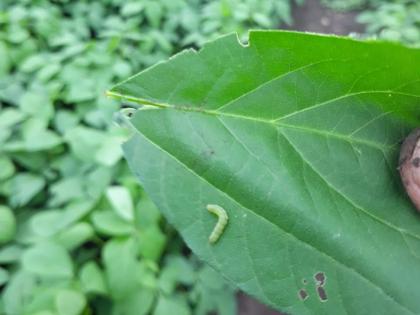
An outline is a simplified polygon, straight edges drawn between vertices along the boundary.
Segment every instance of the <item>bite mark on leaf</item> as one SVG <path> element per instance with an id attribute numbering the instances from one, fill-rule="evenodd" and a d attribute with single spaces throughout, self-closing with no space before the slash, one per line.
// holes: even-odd
<path id="1" fill-rule="evenodd" d="M 317 272 L 314 276 L 314 277 L 316 284 L 316 290 L 319 298 L 321 302 L 326 302 L 328 299 L 326 291 L 324 287 L 326 283 L 327 279 L 327 278 L 324 272 Z"/>
<path id="2" fill-rule="evenodd" d="M 321 302 L 326 302 L 328 299 L 325 289 L 321 286 L 318 286 L 316 289 Z"/>
<path id="3" fill-rule="evenodd" d="M 307 299 L 309 296 L 305 289 L 300 289 L 298 293 L 299 299 L 303 301 Z"/>
<path id="4" fill-rule="evenodd" d="M 322 286 L 324 285 L 326 281 L 326 277 L 324 273 L 325 272 L 319 272 L 315 274 L 314 277 L 315 280 L 317 285 Z"/>

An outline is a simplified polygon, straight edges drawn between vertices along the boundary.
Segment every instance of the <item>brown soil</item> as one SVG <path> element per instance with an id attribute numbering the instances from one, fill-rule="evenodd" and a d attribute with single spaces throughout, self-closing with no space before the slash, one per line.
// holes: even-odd
<path id="1" fill-rule="evenodd" d="M 294 25 L 288 28 L 293 30 L 323 33 L 342 35 L 347 35 L 350 33 L 360 33 L 364 31 L 364 26 L 354 21 L 358 11 L 342 12 L 336 12 L 322 6 L 318 0 L 306 0 L 303 6 L 294 6 L 293 15 Z"/>

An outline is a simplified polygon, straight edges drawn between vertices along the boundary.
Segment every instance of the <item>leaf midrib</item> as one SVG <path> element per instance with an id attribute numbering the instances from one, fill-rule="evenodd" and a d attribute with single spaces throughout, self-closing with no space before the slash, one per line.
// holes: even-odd
<path id="1" fill-rule="evenodd" d="M 187 165 L 171 153 L 164 149 L 143 133 L 141 133 L 145 140 L 155 147 L 159 150 L 163 152 L 173 159 L 178 163 L 183 166 L 190 172 L 214 188 L 233 202 L 240 206 L 245 210 L 250 212 L 254 214 L 261 219 L 281 230 L 287 235 L 298 242 L 312 249 L 330 259 L 343 267 L 370 284 L 375 288 L 382 294 L 387 298 L 396 304 L 404 310 L 412 314 L 416 312 L 408 308 L 393 298 L 390 294 L 385 291 L 377 284 L 370 279 L 365 276 L 355 269 L 349 266 L 343 262 L 321 250 L 315 246 L 302 240 L 295 235 L 285 230 L 280 226 L 270 221 L 269 219 L 247 207 L 230 195 L 218 187 L 214 184 L 210 182 L 204 177 L 197 173 Z"/>
<path id="2" fill-rule="evenodd" d="M 310 106 L 271 120 L 267 119 L 259 118 L 215 110 L 204 109 L 199 107 L 172 105 L 167 103 L 152 101 L 129 95 L 126 95 L 111 91 L 107 91 L 107 96 L 122 100 L 134 102 L 140 105 L 146 105 L 166 109 L 171 109 L 189 112 L 196 112 L 213 116 L 229 117 L 257 122 L 281 127 L 301 130 L 309 133 L 321 135 L 328 137 L 333 137 L 351 143 L 351 144 L 356 143 L 378 149 L 384 152 L 395 149 L 397 144 L 386 145 L 363 139 L 357 138 L 342 134 L 331 132 L 324 130 L 290 124 L 281 121 L 304 112 L 317 108 L 348 97 L 367 94 L 388 94 L 420 98 L 420 95 L 400 92 L 389 90 L 371 90 L 369 91 L 365 91 L 346 94 Z"/>
<path id="3" fill-rule="evenodd" d="M 388 151 L 395 150 L 397 143 L 391 145 L 379 144 L 368 140 L 356 138 L 341 134 L 330 132 L 329 131 L 294 125 L 280 122 L 278 118 L 273 120 L 263 119 L 213 110 L 208 110 L 197 107 L 172 105 L 170 104 L 154 102 L 142 99 L 137 97 L 125 95 L 110 91 L 106 95 L 117 98 L 132 101 L 142 105 L 148 105 L 165 109 L 170 109 L 188 112 L 195 112 L 217 117 L 224 117 L 247 120 L 266 124 L 270 125 L 279 132 L 278 128 L 286 128 L 304 131 L 308 133 L 320 135 L 326 137 L 332 137 L 350 143 L 351 145 L 356 144 L 364 145 L 379 150 L 385 155 Z M 413 232 L 402 229 L 370 213 L 354 203 L 350 198 L 345 195 L 335 187 L 328 183 L 328 186 L 335 191 L 362 213 L 381 223 L 391 229 L 403 234 L 409 235 L 416 239 L 420 240 L 420 235 L 414 234 Z M 287 117 L 321 106 L 346 97 L 370 93 L 383 93 L 400 95 L 416 97 L 420 97 L 417 95 L 387 90 L 378 90 L 374 91 L 367 91 L 348 94 L 337 97 L 318 104 L 315 104 L 311 106 L 287 115 Z M 325 181 L 325 180 L 315 169 L 314 171 Z M 307 163 L 307 161 L 301 156 L 302 160 Z"/>
<path id="4" fill-rule="evenodd" d="M 355 143 L 375 148 L 383 152 L 395 149 L 395 144 L 391 145 L 385 145 L 376 143 L 372 141 L 356 138 L 345 135 L 317 129 L 289 124 L 280 121 L 281 119 L 288 118 L 299 113 L 316 108 L 343 98 L 359 95 L 373 93 L 382 93 L 414 97 L 418 98 L 420 96 L 416 95 L 388 90 L 366 91 L 342 95 L 333 99 L 328 100 L 322 103 L 316 104 L 298 111 L 291 113 L 286 116 L 271 120 L 258 118 L 213 110 L 208 110 L 196 107 L 174 105 L 151 101 L 132 96 L 120 94 L 115 92 L 106 93 L 110 96 L 131 101 L 143 105 L 149 105 L 160 108 L 177 110 L 188 112 L 195 112 L 218 117 L 223 117 L 247 120 L 268 124 L 277 129 L 280 127 L 283 128 L 297 129 L 309 133 L 321 135 L 327 137 L 333 137 L 352 144 Z M 324 255 L 352 272 L 369 283 L 385 296 L 403 309 L 411 313 L 414 312 L 396 300 L 380 286 L 356 270 L 330 255 L 319 249 L 315 246 L 302 240 L 295 235 L 288 232 L 265 217 L 244 206 L 237 200 L 197 173 L 182 162 L 177 157 L 165 150 L 152 140 L 142 133 L 145 139 L 156 147 L 170 156 L 196 176 L 200 178 L 216 189 L 243 208 L 253 213 L 265 221 L 277 227 L 290 237 Z M 350 199 L 329 183 L 328 186 L 350 203 L 358 210 L 388 227 L 402 234 L 409 235 L 420 240 L 420 236 L 414 234 L 409 231 L 403 230 L 371 214 L 357 205 Z M 314 171 L 325 181 L 325 180 L 315 169 Z M 307 162 L 302 155 L 303 161 Z"/>

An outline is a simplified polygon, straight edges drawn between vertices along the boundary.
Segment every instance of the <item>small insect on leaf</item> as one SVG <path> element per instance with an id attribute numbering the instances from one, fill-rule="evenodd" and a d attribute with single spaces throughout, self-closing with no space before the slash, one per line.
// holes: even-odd
<path id="1" fill-rule="evenodd" d="M 218 217 L 218 220 L 212 232 L 209 237 L 209 242 L 212 244 L 216 243 L 220 237 L 224 230 L 228 222 L 228 216 L 225 210 L 221 207 L 217 205 L 212 204 L 208 204 L 206 208 L 210 212 L 214 214 Z"/>

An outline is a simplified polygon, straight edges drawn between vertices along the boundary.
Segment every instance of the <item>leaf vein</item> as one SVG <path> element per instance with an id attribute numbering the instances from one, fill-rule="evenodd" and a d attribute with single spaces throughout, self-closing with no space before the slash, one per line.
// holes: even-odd
<path id="1" fill-rule="evenodd" d="M 379 292 L 402 309 L 414 315 L 415 313 L 397 301 L 380 287 L 369 279 L 356 270 L 342 262 L 336 258 L 331 256 L 325 252 L 313 245 L 302 240 L 295 235 L 287 231 L 280 226 L 272 222 L 263 216 L 252 210 L 244 205 L 239 201 L 232 196 L 222 190 L 218 188 L 218 186 L 211 182 L 206 178 L 197 173 L 193 170 L 171 153 L 165 150 L 152 140 L 144 134 L 142 132 L 141 136 L 142 135 L 146 141 L 147 141 L 159 150 L 163 152 L 173 159 L 178 163 L 184 167 L 188 171 L 198 178 L 202 180 L 218 191 L 243 209 L 252 213 L 264 221 L 271 225 L 273 225 L 283 231 L 284 234 L 300 243 L 305 246 L 317 252 L 340 265 L 373 286 Z"/>

